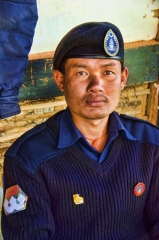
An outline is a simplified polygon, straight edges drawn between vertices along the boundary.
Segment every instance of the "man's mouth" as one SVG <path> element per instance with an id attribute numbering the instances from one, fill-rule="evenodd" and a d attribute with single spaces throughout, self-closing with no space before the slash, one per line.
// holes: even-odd
<path id="1" fill-rule="evenodd" d="M 99 96 L 95 97 L 91 96 L 89 96 L 85 98 L 85 101 L 87 105 L 95 107 L 101 106 L 105 105 L 108 101 L 108 98 L 104 96 Z"/>

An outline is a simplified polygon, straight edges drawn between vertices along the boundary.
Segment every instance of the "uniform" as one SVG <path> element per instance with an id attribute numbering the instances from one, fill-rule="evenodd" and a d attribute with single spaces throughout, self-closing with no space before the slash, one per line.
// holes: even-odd
<path id="1" fill-rule="evenodd" d="M 81 140 L 82 136 L 72 136 L 71 129 L 75 128 L 68 113 L 68 109 L 49 119 L 46 123 L 39 125 L 22 136 L 6 153 L 4 183 L 4 191 L 12 186 L 18 185 L 28 197 L 28 202 L 25 210 L 8 215 L 3 212 L 2 221 L 2 231 L 5 239 L 10 240 L 17 240 L 64 239 L 72 240 L 76 239 L 91 240 L 95 239 L 102 240 L 106 239 L 115 240 L 157 240 L 159 237 L 159 198 L 158 194 L 159 182 L 159 129 L 146 122 L 115 113 L 111 113 L 111 123 L 109 130 L 111 137 L 110 141 L 111 147 L 103 162 L 101 163 L 87 155 L 80 146 L 84 145 Z M 116 127 L 117 135 L 114 137 L 112 129 Z M 66 124 L 70 128 L 66 130 Z M 139 189 L 134 190 L 137 185 Z M 70 134 L 66 136 L 66 132 Z"/>

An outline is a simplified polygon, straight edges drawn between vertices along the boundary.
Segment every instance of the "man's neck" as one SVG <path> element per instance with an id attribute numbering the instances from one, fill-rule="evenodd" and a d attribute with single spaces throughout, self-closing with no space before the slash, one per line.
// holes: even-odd
<path id="1" fill-rule="evenodd" d="M 108 124 L 109 116 L 104 117 L 106 118 L 100 119 L 87 119 L 73 114 L 72 117 L 72 119 L 74 123 L 78 129 L 84 136 L 89 143 L 100 152 L 102 152 L 106 142 L 108 134 Z"/>

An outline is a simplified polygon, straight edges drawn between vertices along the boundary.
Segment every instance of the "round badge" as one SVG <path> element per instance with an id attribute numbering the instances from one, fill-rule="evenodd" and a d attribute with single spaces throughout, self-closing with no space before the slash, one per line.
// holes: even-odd
<path id="1" fill-rule="evenodd" d="M 146 187 L 144 183 L 139 183 L 135 186 L 134 191 L 134 195 L 137 196 L 141 196 L 145 191 Z"/>

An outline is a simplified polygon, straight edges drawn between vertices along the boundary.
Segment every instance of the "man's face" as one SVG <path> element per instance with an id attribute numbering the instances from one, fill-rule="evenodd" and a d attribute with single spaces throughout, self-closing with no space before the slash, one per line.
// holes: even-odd
<path id="1" fill-rule="evenodd" d="M 64 93 L 67 104 L 72 115 L 75 115 L 87 119 L 100 119 L 104 118 L 110 114 L 114 110 L 118 104 L 121 90 L 124 88 L 128 75 L 128 71 L 126 67 L 121 73 L 121 64 L 118 60 L 106 59 L 95 59 L 75 58 L 71 58 L 66 61 L 64 75 L 57 70 L 54 71 L 54 78 L 61 91 L 65 92 Z"/>

